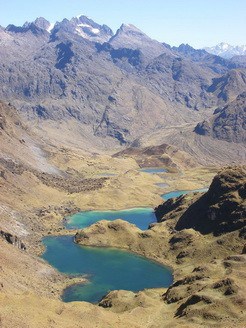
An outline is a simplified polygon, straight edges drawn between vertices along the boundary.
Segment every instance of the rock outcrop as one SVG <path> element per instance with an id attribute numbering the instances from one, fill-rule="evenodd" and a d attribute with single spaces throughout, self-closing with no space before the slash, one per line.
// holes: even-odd
<path id="1" fill-rule="evenodd" d="M 224 170 L 215 177 L 208 191 L 190 206 L 179 219 L 174 229 L 180 230 L 192 228 L 204 234 L 211 233 L 218 235 L 244 228 L 246 224 L 246 170 L 244 166 L 240 168 L 229 168 Z"/>
<path id="2" fill-rule="evenodd" d="M 11 244 L 16 247 L 22 250 L 26 250 L 26 246 L 25 245 L 21 240 L 20 238 L 16 236 L 2 230 L 0 230 L 0 237 L 1 237 L 5 240 L 10 244 Z"/>

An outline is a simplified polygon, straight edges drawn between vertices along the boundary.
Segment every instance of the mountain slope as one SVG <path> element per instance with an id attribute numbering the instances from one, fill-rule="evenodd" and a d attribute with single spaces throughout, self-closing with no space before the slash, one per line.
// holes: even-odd
<path id="1" fill-rule="evenodd" d="M 244 69 L 230 70 L 230 63 L 217 56 L 210 55 L 203 51 L 196 50 L 186 45 L 175 49 L 151 39 L 141 31 L 132 25 L 123 25 L 113 36 L 111 29 L 104 25 L 100 25 L 85 16 L 80 16 L 69 20 L 65 19 L 61 22 L 57 22 L 54 26 L 43 18 L 39 18 L 31 23 L 27 23 L 20 27 L 11 26 L 0 30 L 0 98 L 16 106 L 27 123 L 36 133 L 46 135 L 48 140 L 55 138 L 57 142 L 88 148 L 100 148 L 107 149 L 129 144 L 148 135 L 151 140 L 157 131 L 162 139 L 161 143 L 170 144 L 170 140 L 165 140 L 163 129 L 190 124 L 194 125 L 208 117 L 212 109 L 224 104 L 243 91 L 245 87 Z M 60 136 L 57 132 L 62 127 L 64 133 Z M 178 147 L 184 140 L 173 145 Z"/>
<path id="2" fill-rule="evenodd" d="M 44 149 L 46 144 L 32 132 L 22 120 L 13 106 L 0 101 L 0 136 L 1 144 L 0 167 L 4 171 L 4 167 L 12 167 L 12 170 L 21 171 L 23 170 L 18 168 L 19 163 L 30 167 L 41 170 L 47 173 L 54 173 L 59 174 L 59 170 L 49 163 L 47 159 L 47 155 Z"/>
<path id="3" fill-rule="evenodd" d="M 210 93 L 217 96 L 218 100 L 217 103 L 220 104 L 226 103 L 234 99 L 241 93 L 245 91 L 246 85 L 246 69 L 242 68 L 240 69 L 233 69 L 231 70 L 227 73 L 218 78 L 213 79 L 213 83 L 209 86 L 208 91 Z"/>
<path id="4" fill-rule="evenodd" d="M 240 94 L 237 98 L 226 106 L 221 109 L 217 109 L 214 113 L 213 117 L 209 120 L 198 124 L 195 129 L 195 132 L 201 135 L 207 135 L 221 140 L 225 140 L 231 142 L 242 143 L 246 143 L 246 91 L 245 93 Z"/>
<path id="5" fill-rule="evenodd" d="M 161 121 L 171 124 L 192 119 L 192 115 L 187 112 L 175 107 L 166 97 L 162 97 L 156 90 L 151 90 L 145 82 L 137 76 L 129 76 L 127 72 L 117 67 L 107 52 L 99 52 L 93 42 L 64 27 L 68 22 L 64 22 L 55 26 L 50 34 L 42 29 L 38 35 L 29 29 L 23 32 L 4 31 L 5 44 L 0 50 L 1 55 L 6 58 L 0 65 L 1 79 L 2 88 L 0 94 L 1 98 L 10 101 L 15 105 L 32 121 L 38 117 L 45 126 L 47 119 L 55 122 L 63 120 L 72 120 L 83 126 L 83 130 L 90 134 L 106 137 L 105 142 L 115 141 L 125 143 L 135 139 L 141 126 L 141 133 L 155 128 L 156 124 Z M 152 119 L 149 121 L 149 108 L 152 108 Z M 22 58 L 18 59 L 18 53 L 22 53 Z M 10 52 L 11 56 L 5 56 Z M 104 125 L 102 130 L 102 120 Z M 124 61 L 124 57 L 120 61 Z"/>
<path id="6" fill-rule="evenodd" d="M 155 40 L 152 39 L 132 24 L 122 24 L 120 28 L 118 29 L 116 33 L 108 42 L 116 49 L 123 48 L 128 48 L 136 50 L 140 50 L 143 54 L 147 63 L 151 59 L 152 59 L 164 53 L 172 55 L 172 52 L 164 45 Z"/>

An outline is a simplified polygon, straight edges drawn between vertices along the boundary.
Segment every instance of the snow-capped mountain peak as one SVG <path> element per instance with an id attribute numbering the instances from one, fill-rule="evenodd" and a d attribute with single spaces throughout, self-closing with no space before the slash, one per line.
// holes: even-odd
<path id="1" fill-rule="evenodd" d="M 218 45 L 217 46 L 217 47 L 223 50 L 227 50 L 231 47 L 228 43 L 222 42 Z"/>
<path id="2" fill-rule="evenodd" d="M 237 46 L 233 46 L 225 42 L 222 42 L 217 45 L 212 47 L 206 47 L 203 49 L 212 54 L 220 56 L 228 59 L 234 57 L 232 56 L 237 56 L 246 55 L 246 45 Z"/>
<path id="3" fill-rule="evenodd" d="M 7 26 L 6 30 L 10 32 L 19 33 L 24 33 L 30 31 L 34 32 L 32 33 L 36 33 L 39 31 L 46 31 L 50 33 L 51 33 L 55 25 L 54 23 L 50 23 L 49 21 L 42 17 L 38 17 L 35 21 L 31 22 L 25 22 L 22 26 L 18 26 L 12 25 Z"/>

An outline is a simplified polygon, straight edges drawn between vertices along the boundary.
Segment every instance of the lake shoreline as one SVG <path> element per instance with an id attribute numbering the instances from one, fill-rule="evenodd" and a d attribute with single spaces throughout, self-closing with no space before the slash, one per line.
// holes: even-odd
<path id="1" fill-rule="evenodd" d="M 98 274 L 93 270 L 94 273 L 91 277 L 89 270 L 90 266 L 86 265 L 82 271 L 86 273 L 89 284 L 90 285 L 77 283 L 66 286 L 61 295 L 62 300 L 63 298 L 64 290 L 71 288 L 73 290 L 74 286 L 78 285 L 78 289 L 83 288 L 91 288 L 91 284 L 95 283 L 101 275 L 101 270 L 105 271 L 105 269 L 109 271 L 105 278 L 108 281 L 114 280 L 115 274 L 119 277 L 124 270 L 129 275 L 131 270 L 140 270 L 138 263 L 143 263 L 146 268 L 144 271 L 140 271 L 146 275 L 147 267 L 153 267 L 151 274 L 152 278 L 154 273 L 153 269 L 156 268 L 155 270 L 162 271 L 164 275 L 159 277 L 158 280 L 152 279 L 147 281 L 140 289 L 138 288 L 134 289 L 137 284 L 140 287 L 143 282 L 137 280 L 136 284 L 133 283 L 129 276 L 129 281 L 127 280 L 122 284 L 130 285 L 132 289 L 127 288 L 126 290 L 139 291 L 147 288 L 166 288 L 172 284 L 173 280 L 173 270 L 169 267 L 155 260 L 146 258 L 147 257 L 130 250 L 111 247 L 84 246 L 74 243 L 74 238 L 71 236 L 61 236 L 53 237 L 49 236 L 43 239 L 46 247 L 46 251 L 41 258 L 45 259 L 62 273 L 65 267 L 66 274 L 70 275 L 69 270 L 74 271 L 77 267 L 81 270 L 84 260 L 87 264 L 86 253 L 89 254 L 90 262 L 93 261 L 93 266 L 97 267 L 100 262 Z M 112 262 L 114 269 L 113 268 L 114 275 L 110 278 L 112 267 L 108 262 L 110 259 L 111 254 L 117 254 L 117 256 L 116 268 Z M 128 270 L 126 269 L 127 265 L 125 262 L 127 258 L 131 259 L 131 264 Z M 79 266 L 77 264 L 82 252 L 83 260 Z M 114 271 L 119 266 L 123 266 L 120 270 L 119 275 Z M 92 260 L 94 255 L 98 254 L 100 255 L 98 260 Z M 116 285 L 113 290 L 124 289 Z M 106 256 L 105 260 L 101 263 L 101 258 Z M 54 255 L 58 250 L 57 257 L 54 258 Z M 85 299 L 77 299 L 77 301 L 85 301 Z M 74 249 L 74 255 L 69 253 Z M 60 259 L 61 256 L 60 252 L 62 252 L 62 263 Z M 163 280 L 163 283 L 158 282 L 159 279 Z M 116 282 L 121 284 L 121 280 Z M 87 297 L 90 299 L 90 293 Z M 80 248 L 81 252 L 77 253 Z M 122 260 L 118 261 L 122 256 Z M 136 269 L 133 268 L 137 265 Z"/>

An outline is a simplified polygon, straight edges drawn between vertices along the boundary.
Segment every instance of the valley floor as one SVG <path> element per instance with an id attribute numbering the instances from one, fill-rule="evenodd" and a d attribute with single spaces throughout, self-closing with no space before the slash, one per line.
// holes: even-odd
<path id="1" fill-rule="evenodd" d="M 90 156 L 83 153 L 65 150 L 62 152 L 54 152 L 48 159 L 50 166 L 56 169 L 59 175 L 50 172 L 40 174 L 37 170 L 25 165 L 16 167 L 10 160 L 1 163 L 2 174 L 0 179 L 1 187 L 0 227 L 3 232 L 17 237 L 15 244 L 20 246 L 20 241 L 26 246 L 25 252 L 1 239 L 0 253 L 1 257 L 0 272 L 0 327 L 8 327 L 150 327 L 223 327 L 226 317 L 228 322 L 227 327 L 243 327 L 240 302 L 243 302 L 241 291 L 238 301 L 228 318 L 224 309 L 229 303 L 222 307 L 221 318 L 217 315 L 205 317 L 205 313 L 180 316 L 173 316 L 178 307 L 176 303 L 168 304 L 161 299 L 166 289 L 148 290 L 137 293 L 119 291 L 109 297 L 108 304 L 112 304 L 110 309 L 106 303 L 101 307 L 83 302 L 63 303 L 59 299 L 62 289 L 69 284 L 83 280 L 83 277 L 71 278 L 63 276 L 38 257 L 43 250 L 41 239 L 47 235 L 63 235 L 72 232 L 64 230 L 62 218 L 80 210 L 91 210 L 122 209 L 143 206 L 155 207 L 163 201 L 160 194 L 177 189 L 188 190 L 208 187 L 218 168 L 212 167 L 201 167 L 157 175 L 140 172 L 136 161 L 130 158 L 114 158 L 104 155 Z M 160 228 L 156 228 L 155 237 L 147 247 L 139 242 L 128 243 L 128 249 L 171 266 L 175 269 L 174 273 L 175 281 L 191 273 L 191 269 L 201 263 L 197 256 L 201 256 L 211 261 L 211 250 L 216 242 L 212 238 L 205 240 L 194 234 L 195 246 L 199 251 L 184 265 L 175 263 L 176 252 L 165 258 L 166 244 L 170 234 L 170 228 L 161 223 Z M 226 276 L 221 256 L 230 255 L 232 250 L 228 251 L 227 246 L 215 262 L 204 269 L 209 276 L 209 283 Z M 241 286 L 240 265 L 232 259 L 233 279 Z M 105 244 L 109 246 L 125 247 L 125 245 L 112 242 L 115 237 L 106 234 Z M 155 184 L 166 182 L 169 186 L 163 190 Z M 219 295 L 220 300 L 216 303 L 220 312 L 222 299 Z M 116 174 L 105 178 L 100 177 L 106 173 Z M 130 234 L 134 233 L 134 228 L 130 227 Z M 237 251 L 236 243 L 233 250 Z M 234 237 L 230 240 L 234 242 Z"/>

